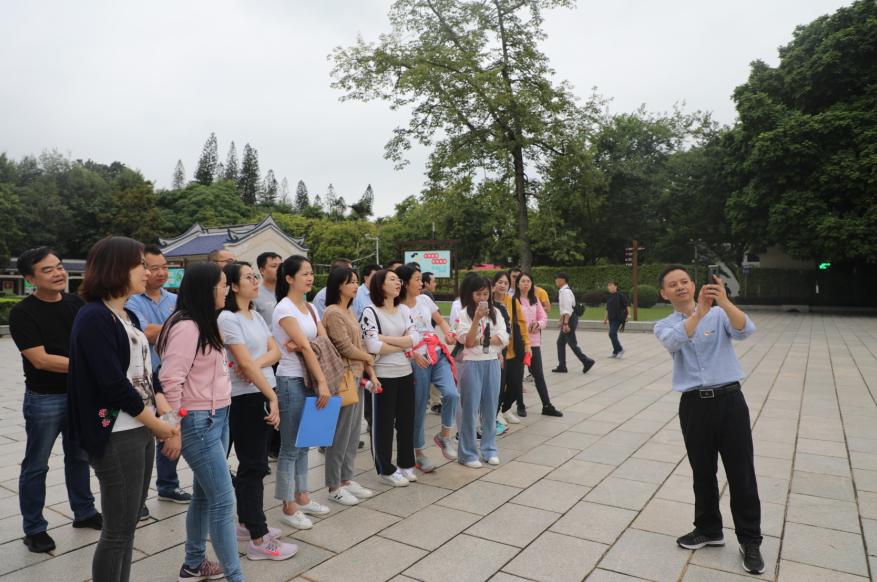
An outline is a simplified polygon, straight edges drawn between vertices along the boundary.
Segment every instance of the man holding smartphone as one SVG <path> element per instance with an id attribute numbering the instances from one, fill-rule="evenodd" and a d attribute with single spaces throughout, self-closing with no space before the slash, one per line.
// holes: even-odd
<path id="1" fill-rule="evenodd" d="M 694 550 L 707 546 L 724 546 L 719 489 L 716 475 L 718 455 L 721 454 L 731 494 L 731 510 L 744 569 L 751 573 L 763 573 L 764 563 L 760 550 L 762 539 L 760 528 L 761 511 L 754 465 L 754 454 L 749 412 L 740 384 L 745 375 L 733 349 L 732 340 L 743 340 L 755 333 L 755 326 L 747 316 L 729 301 L 721 280 L 713 274 L 713 282 L 702 287 L 695 303 L 695 285 L 684 265 L 672 264 L 663 269 L 658 278 L 661 295 L 673 305 L 676 312 L 655 324 L 654 333 L 673 358 L 672 388 L 680 393 L 679 419 L 692 471 L 695 500 L 694 530 L 676 541 L 681 547 Z"/>

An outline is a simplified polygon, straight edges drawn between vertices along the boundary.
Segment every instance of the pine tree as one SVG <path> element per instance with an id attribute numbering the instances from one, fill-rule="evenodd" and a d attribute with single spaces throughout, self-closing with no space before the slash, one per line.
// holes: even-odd
<path id="1" fill-rule="evenodd" d="M 218 162 L 216 169 L 216 172 L 214 182 L 219 182 L 224 180 L 225 170 L 225 166 L 222 162 Z"/>
<path id="2" fill-rule="evenodd" d="M 217 139 L 214 132 L 210 136 L 205 144 L 194 175 L 194 180 L 202 185 L 209 186 L 213 183 L 218 161 L 218 148 Z"/>
<path id="3" fill-rule="evenodd" d="M 241 191 L 241 197 L 244 203 L 250 206 L 255 205 L 259 186 L 260 177 L 258 158 L 258 152 L 247 143 L 245 146 L 244 151 L 240 174 L 237 183 L 237 189 Z"/>
<path id="4" fill-rule="evenodd" d="M 279 203 L 288 207 L 290 203 L 290 193 L 288 180 L 284 177 L 281 183 L 279 195 Z"/>
<path id="5" fill-rule="evenodd" d="M 346 202 L 343 197 L 340 197 L 336 200 L 333 211 L 335 222 L 337 223 L 338 218 L 343 216 L 346 211 L 347 207 Z"/>
<path id="6" fill-rule="evenodd" d="M 336 199 L 336 195 L 335 190 L 331 182 L 326 193 L 325 198 L 323 202 L 325 208 L 324 210 L 327 215 L 333 214 L 335 210 Z"/>
<path id="7" fill-rule="evenodd" d="M 273 170 L 269 169 L 262 183 L 262 187 L 260 193 L 260 203 L 273 206 L 277 203 L 278 184 Z"/>
<path id="8" fill-rule="evenodd" d="M 313 205 L 314 207 L 322 212 L 322 203 L 320 195 L 316 195 L 314 199 Z"/>
<path id="9" fill-rule="evenodd" d="M 225 180 L 229 180 L 236 184 L 238 183 L 240 172 L 240 167 L 234 142 L 232 140 L 225 164 L 225 170 L 223 178 Z"/>
<path id="10" fill-rule="evenodd" d="M 310 204 L 309 194 L 306 186 L 304 182 L 300 180 L 297 186 L 295 198 L 293 205 L 293 212 L 296 214 L 301 214 Z"/>
<path id="11" fill-rule="evenodd" d="M 185 173 L 185 169 L 181 160 L 178 160 L 173 173 L 172 184 L 172 189 L 177 190 L 181 189 L 186 186 Z"/>

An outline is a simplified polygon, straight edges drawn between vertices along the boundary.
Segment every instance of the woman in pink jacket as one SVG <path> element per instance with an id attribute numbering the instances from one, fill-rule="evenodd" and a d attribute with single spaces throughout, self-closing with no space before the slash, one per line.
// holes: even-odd
<path id="1" fill-rule="evenodd" d="M 164 326 L 156 342 L 156 350 L 162 360 L 159 375 L 170 410 L 187 409 L 181 423 L 182 455 L 194 473 L 193 495 L 188 508 L 186 527 L 185 561 L 179 575 L 180 582 L 224 578 L 231 582 L 243 581 L 235 528 L 235 496 L 226 461 L 229 433 L 229 414 L 232 388 L 228 363 L 217 321 L 217 310 L 223 307 L 229 289 L 225 275 L 217 265 L 209 262 L 200 262 L 188 267 L 181 285 L 176 310 Z M 219 564 L 206 560 L 206 539 L 209 530 Z M 168 410 L 158 410 L 163 415 Z"/>
<path id="2" fill-rule="evenodd" d="M 562 413 L 553 406 L 550 401 L 544 376 L 541 354 L 541 330 L 545 328 L 547 323 L 547 315 L 535 294 L 533 278 L 529 273 L 521 273 L 516 282 L 515 297 L 520 300 L 523 311 L 526 318 L 532 352 L 530 368 L 539 395 L 543 405 L 542 414 L 548 416 L 563 417 Z"/>

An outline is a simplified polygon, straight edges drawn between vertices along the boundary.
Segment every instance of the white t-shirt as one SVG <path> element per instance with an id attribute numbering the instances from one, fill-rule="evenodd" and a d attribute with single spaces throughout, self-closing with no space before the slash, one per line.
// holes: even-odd
<path id="1" fill-rule="evenodd" d="M 218 326 L 223 335 L 225 346 L 241 344 L 246 347 L 254 361 L 268 352 L 268 340 L 272 335 L 265 321 L 258 312 L 251 309 L 252 321 L 241 313 L 222 310 L 218 318 Z M 239 379 L 233 372 L 231 376 L 232 385 L 231 396 L 235 397 L 240 395 L 261 392 L 254 384 Z M 272 367 L 268 366 L 261 369 L 270 386 L 276 386 L 276 381 Z M 229 363 L 236 363 L 232 351 L 226 348 Z"/>
<path id="2" fill-rule="evenodd" d="M 460 298 L 458 298 L 453 301 L 451 308 L 449 320 L 449 323 L 452 327 L 454 323 L 459 317 L 460 312 L 462 308 Z"/>
<path id="3" fill-rule="evenodd" d="M 148 340 L 144 334 L 138 330 L 128 321 L 120 319 L 130 340 L 130 358 L 127 373 L 127 377 L 143 400 L 144 405 L 151 413 L 155 413 L 155 402 L 151 371 L 152 367 Z M 112 430 L 116 432 L 138 428 L 144 426 L 141 422 L 123 411 L 120 411 Z"/>
<path id="4" fill-rule="evenodd" d="M 291 339 L 280 324 L 281 320 L 287 317 L 295 317 L 299 325 L 309 340 L 317 337 L 318 330 L 315 321 L 307 309 L 303 314 L 288 297 L 280 301 L 275 308 L 273 318 L 273 335 L 277 344 L 280 348 L 281 356 L 277 371 L 277 376 L 303 377 L 304 372 L 300 361 L 296 353 L 290 353 L 282 344 Z"/>
<path id="5" fill-rule="evenodd" d="M 413 321 L 415 328 L 422 338 L 425 333 L 435 334 L 435 329 L 432 317 L 435 312 L 439 311 L 438 306 L 428 297 L 420 294 L 416 299 L 416 303 L 414 307 L 409 308 L 411 317 Z M 415 351 L 425 356 L 427 352 L 427 346 L 423 345 Z"/>

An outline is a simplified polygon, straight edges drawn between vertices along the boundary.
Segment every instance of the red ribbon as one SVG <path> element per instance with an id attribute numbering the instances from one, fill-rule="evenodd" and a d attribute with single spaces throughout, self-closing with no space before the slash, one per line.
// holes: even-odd
<path id="1" fill-rule="evenodd" d="M 457 381 L 457 377 L 454 359 L 451 356 L 446 345 L 438 339 L 437 335 L 429 333 L 425 333 L 421 342 L 413 348 L 415 350 L 423 346 L 427 346 L 427 351 L 432 360 L 433 364 L 438 361 L 436 349 L 436 346 L 440 347 L 445 356 L 449 361 L 452 368 L 453 375 L 456 385 Z"/>

